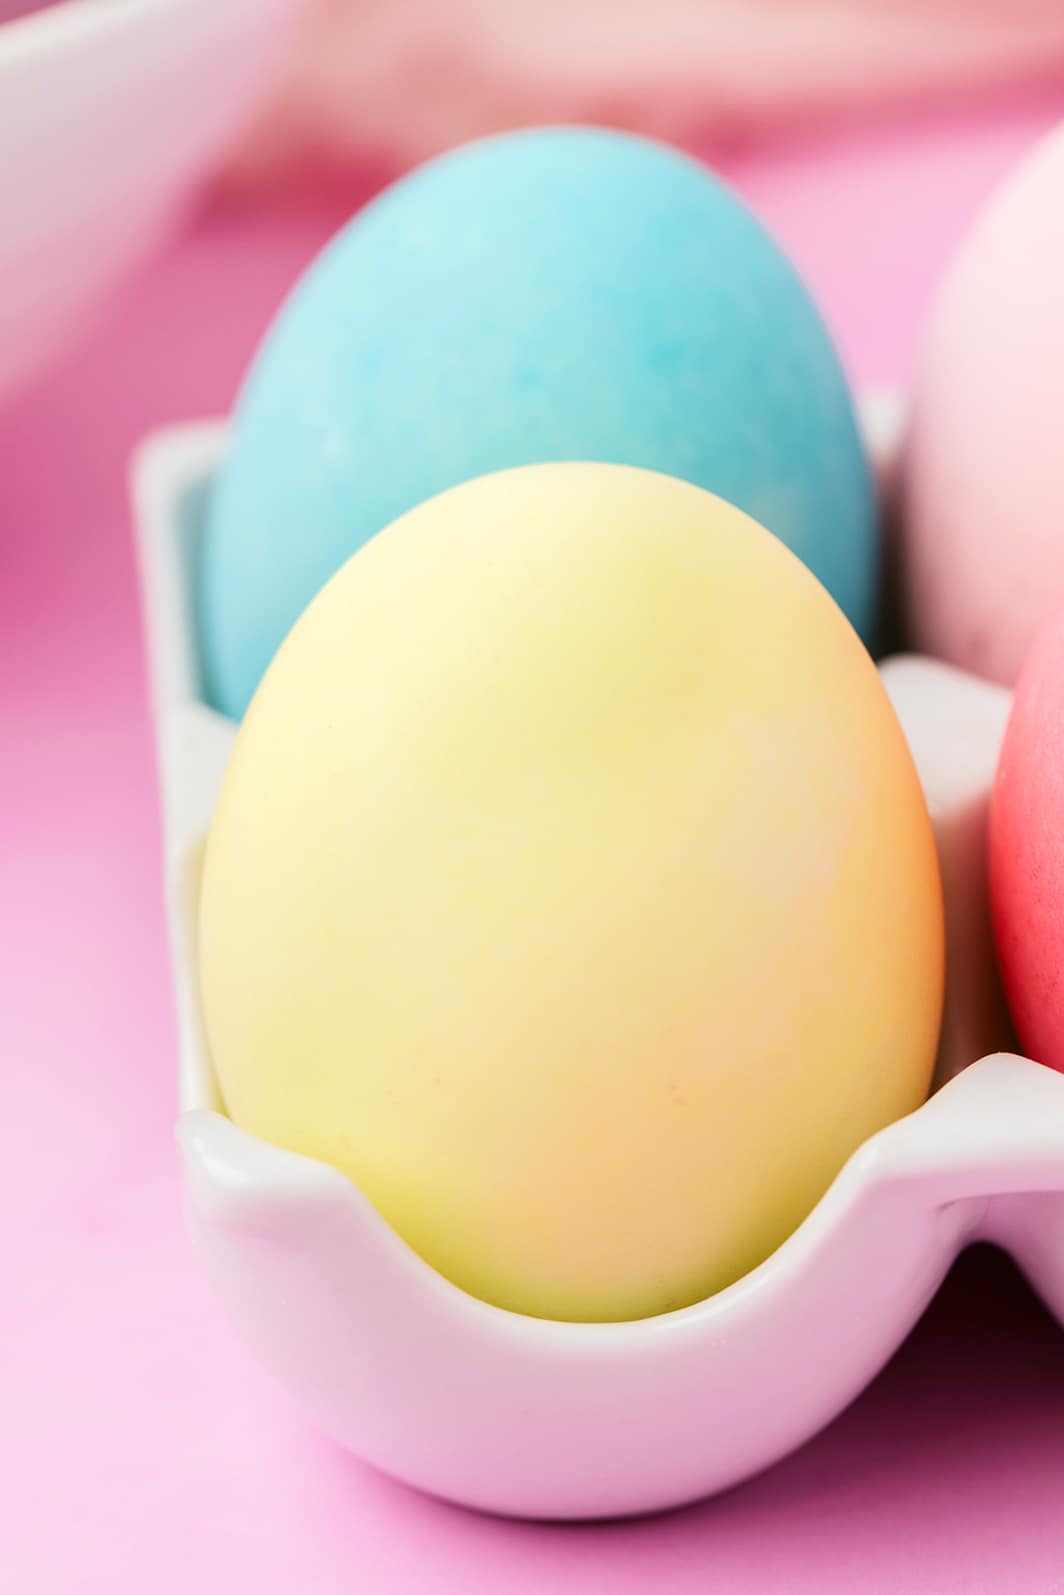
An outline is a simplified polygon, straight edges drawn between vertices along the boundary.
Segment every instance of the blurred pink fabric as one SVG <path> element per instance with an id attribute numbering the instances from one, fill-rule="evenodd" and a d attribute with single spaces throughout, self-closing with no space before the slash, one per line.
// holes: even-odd
<path id="1" fill-rule="evenodd" d="M 47 8 L 55 0 L 0 0 L 0 22 L 7 22 Z"/>
<path id="2" fill-rule="evenodd" d="M 680 139 L 741 135 L 772 125 L 871 108 L 892 101 L 1064 80 L 1064 0 L 308 0 L 308 16 L 272 106 L 237 155 L 240 176 L 284 174 L 318 160 L 337 166 L 371 149 L 402 165 L 472 136 L 511 126 L 545 121 L 592 120 Z"/>

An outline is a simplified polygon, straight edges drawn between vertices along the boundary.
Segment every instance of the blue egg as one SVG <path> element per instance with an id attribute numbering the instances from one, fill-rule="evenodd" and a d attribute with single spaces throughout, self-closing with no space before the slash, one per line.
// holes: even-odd
<path id="1" fill-rule="evenodd" d="M 875 613 L 878 559 L 873 487 L 845 378 L 822 320 L 791 264 L 746 207 L 699 163 L 660 144 L 615 132 L 563 128 L 522 132 L 475 143 L 425 165 L 383 193 L 338 234 L 296 286 L 263 343 L 239 399 L 231 447 L 208 517 L 199 572 L 201 639 L 209 700 L 239 718 L 282 639 L 311 598 L 349 556 L 401 513 L 462 480 L 514 465 L 559 459 L 628 463 L 684 478 L 712 490 L 753 515 L 809 565 L 866 638 Z"/>

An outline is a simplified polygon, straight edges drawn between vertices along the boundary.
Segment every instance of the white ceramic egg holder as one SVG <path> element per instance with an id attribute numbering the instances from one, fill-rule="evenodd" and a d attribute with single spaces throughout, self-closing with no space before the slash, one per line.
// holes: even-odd
<path id="1" fill-rule="evenodd" d="M 338 1440 L 377 1467 L 439 1496 L 500 1513 L 547 1518 L 603 1517 L 671 1507 L 732 1485 L 791 1451 L 831 1419 L 871 1380 L 915 1324 L 960 1249 L 980 1238 L 1007 1248 L 1058 1317 L 1064 1320 L 1064 1077 L 1017 1056 L 990 1053 L 1008 1036 L 989 940 L 983 855 L 986 804 L 1009 695 L 926 659 L 892 659 L 881 672 L 914 748 L 936 826 L 947 896 L 950 978 L 939 1090 L 922 1109 L 862 1145 L 804 1224 L 759 1269 L 693 1308 L 638 1322 L 600 1325 L 547 1322 L 496 1310 L 452 1286 L 409 1250 L 342 1173 L 253 1139 L 224 1117 L 203 1041 L 195 975 L 195 911 L 202 846 L 235 728 L 202 702 L 189 578 L 203 506 L 226 441 L 222 424 L 169 429 L 143 445 L 133 470 L 163 798 L 167 887 L 180 1036 L 180 1140 L 190 1234 L 214 1288 L 248 1346 Z M 891 414 L 870 411 L 869 426 L 885 448 Z"/>

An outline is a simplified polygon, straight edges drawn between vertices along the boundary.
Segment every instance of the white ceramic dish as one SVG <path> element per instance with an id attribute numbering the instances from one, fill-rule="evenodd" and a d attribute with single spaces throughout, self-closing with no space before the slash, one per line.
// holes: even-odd
<path id="1" fill-rule="evenodd" d="M 135 487 L 165 815 L 166 869 L 181 1039 L 179 1135 L 191 1235 L 213 1286 L 248 1345 L 342 1443 L 382 1469 L 437 1495 L 496 1512 L 550 1518 L 601 1517 L 670 1507 L 729 1486 L 786 1454 L 831 1419 L 877 1372 L 915 1323 L 959 1250 L 977 1238 L 994 1240 L 1010 1251 L 1059 1318 L 1064 1319 L 1064 1077 L 1016 1056 L 998 1054 L 959 1070 L 1007 1034 L 990 958 L 981 857 L 986 798 L 1009 696 L 927 660 L 894 659 L 882 671 L 914 746 L 935 820 L 949 901 L 951 986 L 940 1076 L 948 1081 L 921 1110 L 873 1138 L 856 1153 L 803 1226 L 756 1271 L 699 1306 L 627 1324 L 584 1325 L 528 1319 L 485 1305 L 446 1282 L 407 1248 L 338 1171 L 256 1141 L 223 1117 L 203 1042 L 194 975 L 195 908 L 201 847 L 235 729 L 201 702 L 189 581 L 204 498 L 224 447 L 225 428 L 211 424 L 170 430 L 145 445 L 135 467 Z"/>
<path id="2" fill-rule="evenodd" d="M 0 27 L 0 398 L 56 352 L 88 313 L 145 253 L 241 121 L 285 39 L 286 25 L 301 0 L 69 0 Z"/>

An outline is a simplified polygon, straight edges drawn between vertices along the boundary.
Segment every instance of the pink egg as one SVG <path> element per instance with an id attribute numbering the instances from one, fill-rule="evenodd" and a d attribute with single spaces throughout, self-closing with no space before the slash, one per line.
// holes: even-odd
<path id="1" fill-rule="evenodd" d="M 997 192 L 969 235 L 943 285 L 922 352 L 902 466 L 901 576 L 904 617 L 911 644 L 971 671 L 1011 685 L 1038 627 L 1064 593 L 1064 132 L 1062 126 L 1042 142 Z"/>
<path id="2" fill-rule="evenodd" d="M 1033 1057 L 1064 1072 L 1064 738 L 1064 609 L 1060 609 L 1041 631 L 1021 673 L 1001 753 L 991 805 L 989 833 L 989 869 L 992 912 L 999 962 L 1012 1018 L 1023 1049 Z"/>

